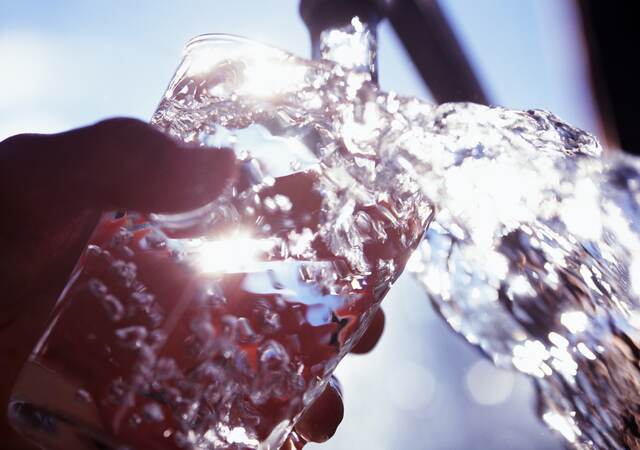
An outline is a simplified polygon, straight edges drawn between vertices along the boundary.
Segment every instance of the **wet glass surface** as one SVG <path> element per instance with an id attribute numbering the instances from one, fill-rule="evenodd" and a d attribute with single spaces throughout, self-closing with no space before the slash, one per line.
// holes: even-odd
<path id="1" fill-rule="evenodd" d="M 57 306 L 52 323 L 23 372 L 13 396 L 14 423 L 33 434 L 24 412 L 38 407 L 53 421 L 78 422 L 77 446 L 91 434 L 105 444 L 143 448 L 278 448 L 303 409 L 321 392 L 335 366 L 356 341 L 421 238 L 434 212 L 408 167 L 402 140 L 412 124 L 397 121 L 398 98 L 378 92 L 366 73 L 349 72 L 334 63 L 305 61 L 279 50 L 239 38 L 227 36 L 205 36 L 193 40 L 151 123 L 178 139 L 201 146 L 232 147 L 239 157 L 236 180 L 216 201 L 192 212 L 170 215 L 130 213 L 119 219 L 104 219 Z M 38 387 L 50 383 L 58 393 L 52 397 Z M 53 446 L 69 445 L 50 437 Z"/>

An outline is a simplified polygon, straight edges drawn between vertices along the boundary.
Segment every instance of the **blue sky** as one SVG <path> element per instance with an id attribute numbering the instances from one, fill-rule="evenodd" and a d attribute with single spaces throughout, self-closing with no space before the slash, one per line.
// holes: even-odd
<path id="1" fill-rule="evenodd" d="M 252 1 L 240 0 L 232 2 L 192 0 L 180 2 L 166 0 L 58 1 L 22 0 L 18 2 L 0 1 L 0 57 L 3 62 L 0 77 L 0 138 L 19 131 L 54 131 L 94 121 L 106 116 L 123 115 L 149 118 L 179 59 L 182 46 L 190 37 L 211 31 L 237 34 L 264 41 L 302 55 L 308 55 L 309 45 L 304 26 L 297 14 L 297 2 L 293 0 Z M 572 22 L 571 2 L 551 0 L 510 1 L 506 0 L 447 0 L 442 3 L 494 102 L 508 107 L 549 109 L 578 126 L 597 131 L 582 69 L 581 51 Z M 404 94 L 429 97 L 387 23 L 380 27 L 380 70 L 382 87 Z"/>

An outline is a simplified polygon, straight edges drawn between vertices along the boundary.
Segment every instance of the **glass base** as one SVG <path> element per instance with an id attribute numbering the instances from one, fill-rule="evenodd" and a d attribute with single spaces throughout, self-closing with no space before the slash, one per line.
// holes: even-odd
<path id="1" fill-rule="evenodd" d="M 22 402 L 13 402 L 9 405 L 8 414 L 12 424 L 22 436 L 33 442 L 37 442 L 41 448 L 49 450 L 127 450 L 126 446 L 120 445 L 99 431 L 78 421 L 77 418 L 71 418 L 64 415 L 55 413 L 32 403 Z"/>
<path id="2" fill-rule="evenodd" d="M 102 430 L 95 411 L 90 404 L 82 404 L 72 396 L 77 390 L 73 383 L 63 377 L 58 371 L 54 371 L 32 360 L 25 365 L 8 407 L 8 418 L 14 428 L 25 438 L 48 450 L 124 450 L 129 448 L 115 441 Z"/>

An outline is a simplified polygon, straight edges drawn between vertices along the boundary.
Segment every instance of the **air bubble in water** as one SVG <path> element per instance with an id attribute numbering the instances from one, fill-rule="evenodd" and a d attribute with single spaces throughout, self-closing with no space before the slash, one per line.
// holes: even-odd
<path id="1" fill-rule="evenodd" d="M 263 370 L 276 371 L 287 365 L 289 362 L 289 356 L 283 345 L 274 340 L 269 340 L 260 347 L 260 362 Z"/>
<path id="2" fill-rule="evenodd" d="M 257 337 L 248 319 L 242 317 L 237 319 L 237 329 L 236 327 L 238 337 L 238 341 L 242 343 L 247 343 L 254 342 L 257 338 Z"/>
<path id="3" fill-rule="evenodd" d="M 157 360 L 155 371 L 155 379 L 160 382 L 174 378 L 179 377 L 179 370 L 174 358 L 162 357 Z"/>
<path id="4" fill-rule="evenodd" d="M 132 348 L 138 348 L 142 346 L 147 336 L 147 329 L 142 326 L 128 326 L 130 327 L 121 328 L 116 330 L 115 333 L 120 342 L 126 346 Z"/>
<path id="5" fill-rule="evenodd" d="M 90 393 L 86 390 L 81 388 L 76 391 L 75 396 L 77 400 L 83 403 L 88 403 L 92 402 L 92 398 Z"/>
<path id="6" fill-rule="evenodd" d="M 118 321 L 122 319 L 124 315 L 124 308 L 118 298 L 111 294 L 106 294 L 101 298 L 101 302 L 109 317 L 113 321 Z"/>
<path id="7" fill-rule="evenodd" d="M 161 407 L 158 403 L 152 402 L 154 403 L 149 403 L 144 406 L 143 410 L 143 414 L 146 419 L 153 422 L 159 422 L 164 420 L 164 415 L 163 411 Z"/>
<path id="8" fill-rule="evenodd" d="M 106 285 L 96 278 L 93 278 L 89 280 L 87 285 L 89 290 L 95 297 L 100 299 L 105 297 L 108 293 L 108 289 Z"/>
<path id="9" fill-rule="evenodd" d="M 117 260 L 112 263 L 112 269 L 120 279 L 123 284 L 127 287 L 129 287 L 132 285 L 136 278 L 137 269 L 135 263 L 131 262 L 126 262 L 122 260 Z"/>

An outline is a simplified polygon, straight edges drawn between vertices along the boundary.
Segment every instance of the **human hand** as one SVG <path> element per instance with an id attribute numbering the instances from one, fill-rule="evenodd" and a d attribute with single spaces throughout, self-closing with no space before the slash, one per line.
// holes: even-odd
<path id="1" fill-rule="evenodd" d="M 333 436 L 342 420 L 344 411 L 340 384 L 336 378 L 332 377 L 326 389 L 305 413 L 297 424 L 295 430 L 284 445 L 281 450 L 301 450 L 307 442 L 324 442 Z M 382 309 L 378 309 L 365 333 L 351 351 L 355 354 L 364 354 L 372 350 L 377 344 L 383 332 L 385 323 L 385 317 Z"/>
<path id="2" fill-rule="evenodd" d="M 0 244 L 2 251 L 0 262 L 0 284 L 3 294 L 0 306 L 0 404 L 6 407 L 12 387 L 25 360 L 43 332 L 50 312 L 100 217 L 102 211 L 115 209 L 145 212 L 173 212 L 192 209 L 214 200 L 233 173 L 234 161 L 233 152 L 226 150 L 206 151 L 176 142 L 147 124 L 133 119 L 111 119 L 91 126 L 53 135 L 17 135 L 0 143 L 0 205 L 4 218 L 0 226 Z M 287 444 L 301 448 L 305 441 L 323 441 L 332 436 L 342 417 L 341 395 L 336 383 L 332 382 L 325 392 L 305 414 Z M 8 449 L 31 448 L 11 430 L 4 414 L 0 419 L 0 439 Z M 355 350 L 361 352 L 374 345 L 382 331 L 380 314 Z"/>

